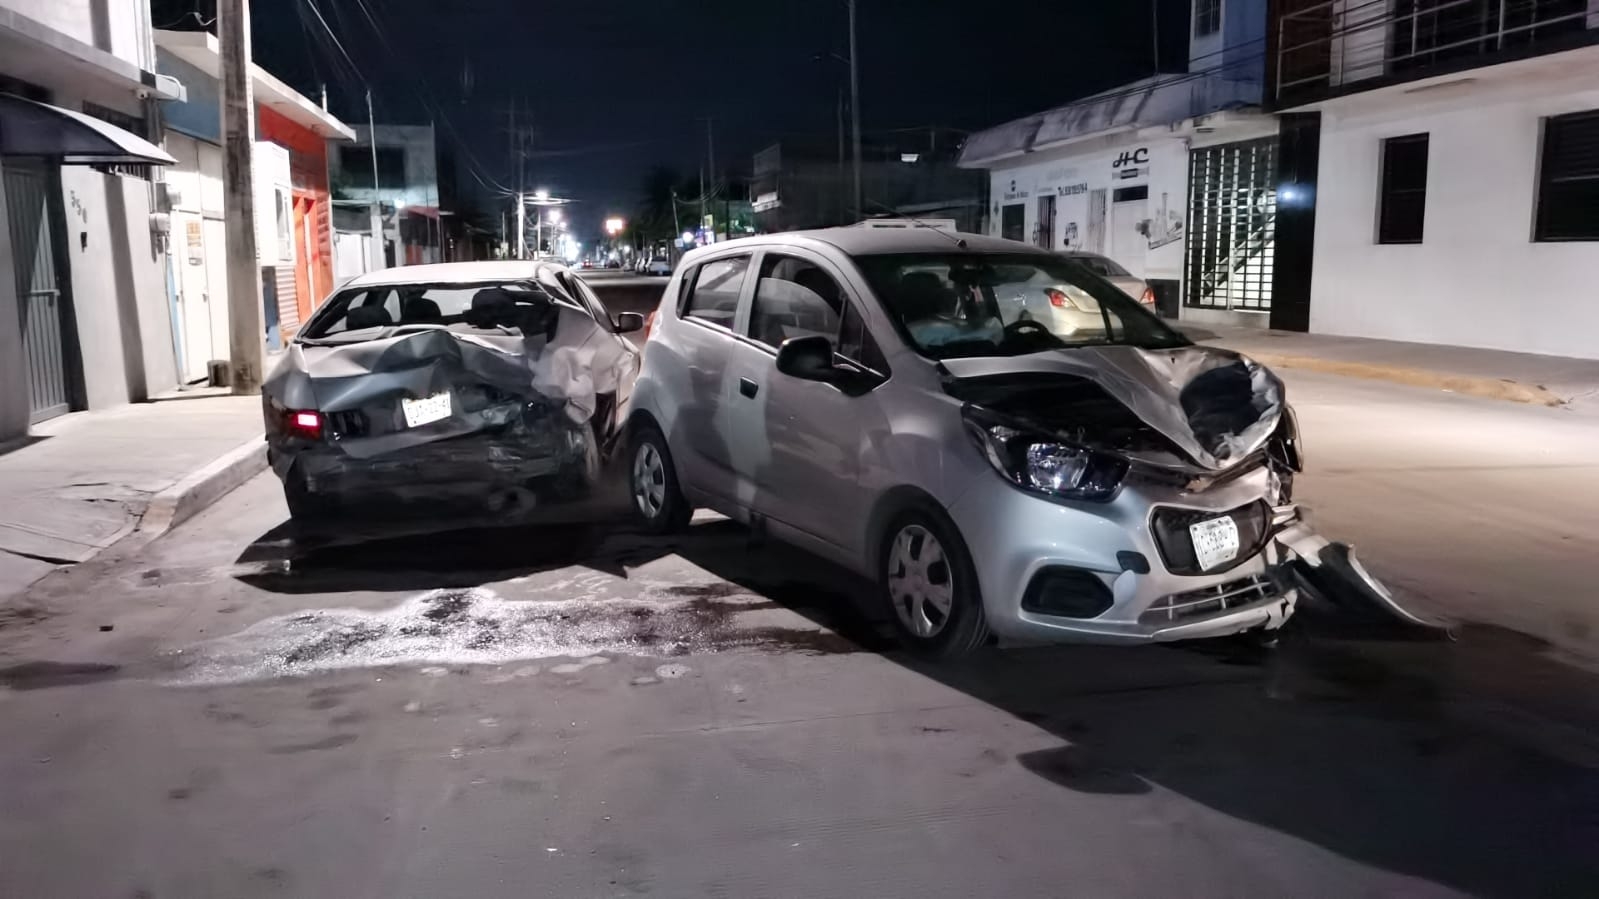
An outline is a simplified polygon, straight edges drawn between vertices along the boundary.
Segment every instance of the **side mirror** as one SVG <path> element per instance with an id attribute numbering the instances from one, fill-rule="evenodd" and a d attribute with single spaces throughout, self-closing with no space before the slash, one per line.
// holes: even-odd
<path id="1" fill-rule="evenodd" d="M 781 373 L 797 379 L 830 383 L 835 381 L 838 373 L 833 364 L 834 351 L 830 341 L 826 336 L 814 335 L 788 339 L 781 345 L 776 358 L 776 368 Z"/>
<path id="2" fill-rule="evenodd" d="M 646 323 L 643 314 L 635 312 L 622 312 L 617 314 L 615 318 L 617 333 L 632 333 L 643 329 Z"/>

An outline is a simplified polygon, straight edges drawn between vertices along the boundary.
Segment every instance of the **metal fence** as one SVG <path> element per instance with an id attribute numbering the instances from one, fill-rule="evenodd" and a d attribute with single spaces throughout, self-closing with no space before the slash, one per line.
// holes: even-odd
<path id="1" fill-rule="evenodd" d="M 1265 312 L 1271 308 L 1276 205 L 1276 138 L 1264 139 L 1193 149 L 1190 154 L 1190 200 L 1184 304 L 1192 307 Z"/>

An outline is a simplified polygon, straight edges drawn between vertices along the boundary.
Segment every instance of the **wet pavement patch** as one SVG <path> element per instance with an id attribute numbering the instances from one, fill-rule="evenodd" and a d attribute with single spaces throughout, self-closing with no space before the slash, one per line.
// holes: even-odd
<path id="1" fill-rule="evenodd" d="M 418 665 L 422 673 L 446 674 L 448 665 L 498 665 L 526 659 L 569 658 L 544 670 L 569 677 L 608 661 L 604 654 L 671 656 L 744 648 L 824 654 L 860 652 L 860 645 L 834 633 L 808 626 L 787 628 L 762 618 L 759 626 L 740 623 L 740 613 L 769 610 L 774 604 L 734 586 L 730 592 L 745 595 L 749 601 L 711 598 L 697 591 L 689 600 L 666 596 L 654 599 L 512 601 L 484 588 L 434 590 L 382 610 L 318 609 L 265 619 L 239 632 L 166 654 L 179 683 L 229 683 L 363 667 Z"/>
<path id="2" fill-rule="evenodd" d="M 15 690 L 30 690 L 87 684 L 118 677 L 121 671 L 120 666 L 100 663 L 76 663 L 45 661 L 30 661 L 0 669 L 0 684 Z"/>

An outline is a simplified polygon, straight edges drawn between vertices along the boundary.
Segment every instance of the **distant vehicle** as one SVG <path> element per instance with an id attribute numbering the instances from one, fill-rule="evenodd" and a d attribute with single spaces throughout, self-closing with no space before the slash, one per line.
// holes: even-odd
<path id="1" fill-rule="evenodd" d="M 584 259 L 581 263 L 581 268 L 585 270 L 589 270 L 594 268 L 594 263 L 592 259 Z"/>
<path id="2" fill-rule="evenodd" d="M 607 260 L 604 265 L 604 268 L 609 269 L 621 269 L 622 265 L 619 259 L 612 258 Z"/>
<path id="3" fill-rule="evenodd" d="M 980 235 L 849 227 L 755 237 L 686 253 L 655 314 L 628 421 L 634 510 L 647 531 L 662 533 L 687 527 L 695 507 L 707 507 L 870 578 L 906 645 L 928 656 L 953 658 L 985 645 L 991 632 L 1015 639 L 1132 644 L 1272 632 L 1284 624 L 1307 589 L 1340 605 L 1408 616 L 1344 546 L 1316 536 L 1291 498 L 1301 441 L 1280 381 L 1261 365 L 1225 349 L 1197 346 L 1102 278 L 1037 247 Z M 1052 319 L 1026 319 L 1005 297 L 1067 286 L 1096 305 L 1097 333 L 1067 333 Z"/>
<path id="4" fill-rule="evenodd" d="M 591 289 L 561 264 L 533 261 L 484 261 L 399 267 L 363 274 L 346 283 L 307 321 L 262 389 L 270 465 L 281 479 L 291 517 L 303 533 L 430 530 L 449 524 L 598 520 L 613 517 L 626 507 L 625 477 L 606 472 L 621 435 L 619 409 L 627 409 L 641 354 L 623 334 L 643 328 L 644 318 L 635 312 L 610 316 Z"/>
<path id="5" fill-rule="evenodd" d="M 1106 279 L 1129 296 L 1150 308 L 1154 308 L 1156 299 L 1153 291 L 1144 280 L 1137 278 L 1114 261 L 1104 255 L 1081 251 L 1065 251 L 1062 255 Z"/>
<path id="6" fill-rule="evenodd" d="M 672 267 L 670 261 L 665 257 L 657 256 L 650 259 L 646 266 L 645 273 L 650 275 L 667 276 L 672 275 Z"/>

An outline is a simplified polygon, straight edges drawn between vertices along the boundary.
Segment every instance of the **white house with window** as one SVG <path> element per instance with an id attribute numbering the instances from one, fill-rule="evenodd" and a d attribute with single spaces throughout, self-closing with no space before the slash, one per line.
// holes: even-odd
<path id="1" fill-rule="evenodd" d="M 1441 3 L 1428 0 L 1284 3 L 1276 21 L 1275 94 L 1284 115 L 1319 117 L 1319 173 L 1315 179 L 1309 325 L 1315 332 L 1594 358 L 1599 354 L 1599 165 L 1599 0 L 1522 0 L 1512 3 Z"/>
<path id="2" fill-rule="evenodd" d="M 1273 299 L 1278 125 L 1262 108 L 1265 0 L 1199 0 L 1193 6 L 1188 71 L 1153 76 L 973 134 L 963 147 L 959 165 L 990 170 L 989 233 L 1050 249 L 1101 254 L 1150 285 L 1162 315 L 1196 321 L 1265 326 L 1270 321 Z"/>

